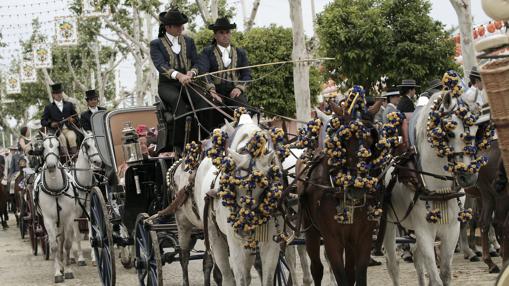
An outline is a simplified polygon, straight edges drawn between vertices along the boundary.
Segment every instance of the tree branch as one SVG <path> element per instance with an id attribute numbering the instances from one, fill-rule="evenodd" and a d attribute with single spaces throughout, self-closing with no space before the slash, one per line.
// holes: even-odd
<path id="1" fill-rule="evenodd" d="M 205 23 L 206 24 L 211 24 L 212 22 L 210 19 L 209 14 L 207 10 L 207 4 L 202 0 L 196 0 L 196 2 L 203 20 Z"/>
<path id="2" fill-rule="evenodd" d="M 149 49 L 147 48 L 148 44 L 149 43 L 143 43 L 147 45 L 142 45 L 142 43 L 138 41 L 137 41 L 130 35 L 124 31 L 110 20 L 105 17 L 104 18 L 107 26 L 117 33 L 117 35 L 122 36 L 121 38 L 127 39 L 128 41 L 136 46 L 145 53 L 147 54 L 149 53 Z"/>
<path id="3" fill-rule="evenodd" d="M 49 75 L 48 70 L 45 68 L 42 69 L 42 71 L 44 76 L 45 86 L 46 84 L 46 88 L 48 95 L 50 103 L 51 102 L 53 98 L 52 97 L 51 89 L 50 85 L 54 83 L 53 82 Z"/>
<path id="4" fill-rule="evenodd" d="M 70 53 L 68 49 L 66 49 L 66 60 L 67 64 L 72 76 L 74 82 L 78 85 L 80 89 L 85 90 L 87 90 L 86 86 L 82 83 L 79 80 L 71 63 L 71 58 Z"/>
<path id="5" fill-rule="evenodd" d="M 254 20 L 256 16 L 261 0 L 256 0 L 253 2 L 253 6 L 249 18 L 245 19 L 245 26 L 244 31 L 247 32 L 252 28 L 254 24 Z"/>

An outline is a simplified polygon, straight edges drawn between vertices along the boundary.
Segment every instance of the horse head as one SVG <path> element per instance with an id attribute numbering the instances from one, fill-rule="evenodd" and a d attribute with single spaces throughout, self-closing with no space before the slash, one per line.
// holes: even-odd
<path id="1" fill-rule="evenodd" d="M 50 172 L 54 172 L 56 169 L 59 163 L 60 155 L 59 149 L 60 145 L 60 142 L 57 137 L 53 135 L 43 134 L 43 153 L 46 169 L 50 171 Z"/>
<path id="2" fill-rule="evenodd" d="M 83 154 L 83 155 L 91 165 L 93 170 L 94 169 L 99 169 L 101 168 L 103 163 L 98 151 L 98 149 L 92 133 L 88 131 L 88 132 L 85 133 L 85 137 L 81 145 L 80 150 L 80 155 Z"/>
<path id="3" fill-rule="evenodd" d="M 477 113 L 462 98 L 462 88 L 460 85 L 460 77 L 453 71 L 448 71 L 444 76 L 442 81 L 445 87 L 442 91 L 433 95 L 423 111 L 417 127 L 423 139 L 423 132 L 426 132 L 427 142 L 431 143 L 431 147 L 435 149 L 438 157 L 445 158 L 447 162 L 444 169 L 452 174 L 460 187 L 469 187 L 476 183 L 479 170 L 485 163 L 486 159 L 477 155 L 478 151 L 484 145 L 479 142 L 477 120 Z M 426 122 L 427 126 L 423 127 L 421 122 Z M 487 138 L 486 141 L 491 141 L 491 138 Z M 419 140 L 422 145 L 425 141 Z"/>

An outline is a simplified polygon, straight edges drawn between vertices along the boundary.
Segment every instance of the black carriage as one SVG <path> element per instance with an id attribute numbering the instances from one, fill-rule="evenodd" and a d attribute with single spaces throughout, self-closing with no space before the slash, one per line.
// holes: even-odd
<path id="1" fill-rule="evenodd" d="M 179 260 L 179 250 L 175 217 L 155 222 L 146 219 L 170 205 L 171 199 L 166 180 L 166 173 L 175 161 L 175 157 L 151 157 L 141 153 L 141 149 L 134 128 L 141 124 L 150 127 L 156 127 L 158 123 L 154 107 L 138 107 L 111 111 L 100 111 L 92 115 L 92 126 L 98 149 L 105 166 L 105 183 L 92 189 L 90 197 L 91 244 L 97 260 L 97 265 L 103 285 L 115 285 L 115 262 L 114 245 L 124 247 L 134 245 L 134 257 L 124 257 L 122 263 L 126 269 L 134 265 L 138 274 L 140 285 L 162 285 L 162 265 Z M 196 255 L 193 259 L 200 259 Z"/>

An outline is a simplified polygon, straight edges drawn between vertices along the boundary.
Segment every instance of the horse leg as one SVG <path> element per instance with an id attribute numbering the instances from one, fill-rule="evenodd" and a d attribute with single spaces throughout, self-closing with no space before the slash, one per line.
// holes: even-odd
<path id="1" fill-rule="evenodd" d="M 183 285 L 189 285 L 188 268 L 189 261 L 190 255 L 190 247 L 191 237 L 192 225 L 184 216 L 184 215 L 179 213 L 177 216 L 178 238 L 180 247 L 180 262 L 182 270 Z M 207 279 L 207 277 L 204 278 Z"/>
<path id="2" fill-rule="evenodd" d="M 347 277 L 348 283 L 347 285 L 354 285 L 356 281 L 356 258 L 357 253 L 355 251 L 358 246 L 359 245 L 355 245 L 355 246 L 345 248 L 345 269 Z"/>
<path id="3" fill-rule="evenodd" d="M 423 262 L 421 258 L 420 248 L 416 245 L 419 243 L 418 240 L 414 246 L 413 256 L 414 258 L 414 266 L 416 270 L 419 286 L 424 286 L 425 284 L 425 271 Z"/>
<path id="4" fill-rule="evenodd" d="M 250 271 L 255 259 L 255 255 L 252 255 L 249 251 L 245 249 L 243 245 L 243 241 L 236 238 L 233 230 L 229 230 L 232 232 L 227 236 L 228 245 L 230 252 L 229 262 L 233 269 L 234 276 L 235 280 L 235 285 L 244 286 L 250 285 L 251 279 Z M 277 263 L 277 256 L 276 257 L 273 262 Z M 280 251 L 276 251 L 275 255 L 278 255 Z"/>
<path id="5" fill-rule="evenodd" d="M 297 245 L 296 248 L 298 252 L 302 270 L 303 276 L 303 285 L 305 286 L 309 286 L 313 283 L 308 260 L 305 246 L 303 245 Z"/>
<path id="6" fill-rule="evenodd" d="M 210 250 L 215 263 L 221 272 L 223 285 L 230 286 L 230 285 L 234 286 L 235 282 L 233 273 L 229 263 L 228 252 L 228 245 L 215 223 L 213 219 L 209 217 L 209 223 L 207 231 L 209 236 L 208 238 L 210 243 Z"/>
<path id="7" fill-rule="evenodd" d="M 73 236 L 75 243 L 77 247 L 77 252 L 78 260 L 77 265 L 80 266 L 85 266 L 86 264 L 85 260 L 81 246 L 81 234 L 79 228 L 79 223 L 80 222 L 76 221 L 72 223 Z M 71 258 L 71 263 L 75 263 L 72 260 L 74 259 L 72 250 L 69 254 Z M 72 244 L 72 240 L 70 237 L 69 239 Z"/>
<path id="8" fill-rule="evenodd" d="M 323 266 L 321 262 L 320 255 L 320 235 L 317 230 L 313 226 L 306 232 L 305 237 L 306 237 L 305 242 L 307 252 L 310 259 L 310 266 L 311 272 L 314 282 L 317 286 L 321 285 L 321 281 L 323 276 Z"/>
<path id="9" fill-rule="evenodd" d="M 206 251 L 204 254 L 203 261 L 204 285 L 207 286 L 211 285 L 211 275 L 214 267 L 214 263 L 211 255 L 210 252 Z"/>
<path id="10" fill-rule="evenodd" d="M 422 261 L 429 275 L 430 285 L 442 286 L 443 284 L 440 278 L 437 267 L 435 257 L 434 243 L 435 241 L 435 232 L 432 232 L 430 228 L 423 228 L 421 229 L 416 229 L 416 236 L 419 243 L 416 247 L 416 249 L 419 248 L 419 253 L 423 255 L 421 255 Z M 456 238 L 452 239 L 456 245 L 458 232 L 456 232 Z"/>
<path id="11" fill-rule="evenodd" d="M 444 226 L 442 227 L 447 230 L 440 234 L 441 245 L 440 246 L 440 277 L 444 285 L 451 285 L 451 268 L 453 259 L 454 251 L 456 244 L 456 240 L 458 236 L 459 229 L 456 227 Z"/>
<path id="12" fill-rule="evenodd" d="M 386 226 L 384 239 L 383 243 L 385 250 L 386 261 L 389 274 L 393 282 L 393 286 L 399 286 L 399 262 L 397 258 L 396 247 L 396 240 L 395 242 L 397 228 L 395 224 L 388 222 Z"/>
<path id="13" fill-rule="evenodd" d="M 509 261 L 509 213 L 508 213 L 504 222 L 503 226 L 502 241 L 502 246 L 501 251 L 502 249 L 501 257 L 502 255 L 504 265 L 506 265 Z"/>
<path id="14" fill-rule="evenodd" d="M 473 250 L 469 247 L 467 230 L 468 224 L 466 223 L 461 223 L 460 229 L 459 240 L 459 245 L 464 255 L 464 259 L 468 259 L 472 262 L 476 262 L 480 260 L 479 258 Z"/>
<path id="15" fill-rule="evenodd" d="M 49 223 L 50 219 L 45 220 L 45 226 L 48 236 L 49 242 L 49 246 L 53 254 L 54 260 L 54 271 L 55 269 L 54 278 L 54 283 L 60 283 L 64 282 L 64 278 L 62 270 L 63 268 L 62 258 L 60 254 L 59 247 L 60 242 L 61 238 L 57 237 L 56 229 L 56 225 L 52 223 Z"/>
<path id="16" fill-rule="evenodd" d="M 328 258 L 338 285 L 350 285 L 348 279 L 347 274 L 345 270 L 345 267 L 343 258 L 344 246 L 340 244 L 338 247 L 338 241 L 329 241 L 324 239 L 325 252 L 326 252 Z"/>
<path id="17" fill-rule="evenodd" d="M 373 227 L 366 226 L 366 231 L 357 242 L 355 248 L 356 252 L 353 253 L 355 260 L 355 282 L 350 281 L 351 285 L 366 286 L 367 284 L 367 270 L 371 259 L 372 237 L 370 234 L 373 232 Z M 373 224 L 372 222 L 368 222 L 368 224 Z M 349 259 L 349 257 L 346 258 Z"/>
<path id="18" fill-rule="evenodd" d="M 488 235 L 489 229 L 492 223 L 492 216 L 494 208 L 494 203 L 492 198 L 484 198 L 483 201 L 483 208 L 481 214 L 481 220 L 480 224 L 481 230 L 482 257 L 484 262 L 488 265 L 489 273 L 498 273 L 501 271 L 496 264 L 492 260 L 489 254 L 489 242 Z"/>
<path id="19" fill-rule="evenodd" d="M 500 246 L 498 242 L 495 234 L 495 230 L 493 225 L 491 225 L 489 229 L 488 236 L 489 241 L 490 245 L 489 249 L 489 253 L 491 257 L 498 257 L 498 251 L 496 251 L 500 249 Z"/>
<path id="20" fill-rule="evenodd" d="M 72 250 L 73 240 L 73 233 L 75 238 L 76 236 L 73 229 L 73 227 L 78 223 L 73 221 L 72 221 L 63 229 L 63 233 L 66 233 L 63 235 L 63 239 L 62 243 L 64 248 L 65 254 L 66 264 L 65 262 L 66 267 L 64 269 L 64 275 L 65 279 L 73 279 L 74 275 L 71 267 L 69 266 L 71 265 L 70 260 L 70 254 Z"/>
<path id="21" fill-rule="evenodd" d="M 297 281 L 295 280 L 297 274 L 296 269 L 296 258 L 297 260 L 296 251 L 296 245 L 288 245 L 285 252 L 285 256 L 289 270 L 290 273 L 292 278 L 293 285 L 298 285 Z"/>
<path id="22" fill-rule="evenodd" d="M 266 274 L 262 276 L 262 285 L 268 286 L 272 286 L 274 283 L 274 274 L 278 263 L 279 263 L 278 259 L 280 251 L 280 245 L 269 239 L 268 241 L 261 242 L 259 243 L 260 249 L 260 254 L 262 261 L 262 273 Z M 293 280 L 295 280 L 296 276 L 292 276 Z M 294 261 L 295 259 L 295 253 L 294 255 Z"/>

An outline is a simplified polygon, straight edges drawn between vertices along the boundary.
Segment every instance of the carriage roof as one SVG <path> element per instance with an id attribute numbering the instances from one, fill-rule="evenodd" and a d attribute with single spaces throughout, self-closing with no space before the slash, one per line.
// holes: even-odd
<path id="1" fill-rule="evenodd" d="M 157 118 L 155 113 L 156 108 L 152 106 L 150 107 L 137 107 L 133 108 L 119 109 L 112 111 L 99 111 L 93 114 L 91 118 L 91 124 L 99 152 L 102 159 L 105 164 L 117 172 L 120 166 L 124 163 L 122 151 L 122 130 L 125 122 L 131 121 L 133 128 L 140 124 L 144 124 L 149 127 L 157 127 Z"/>

